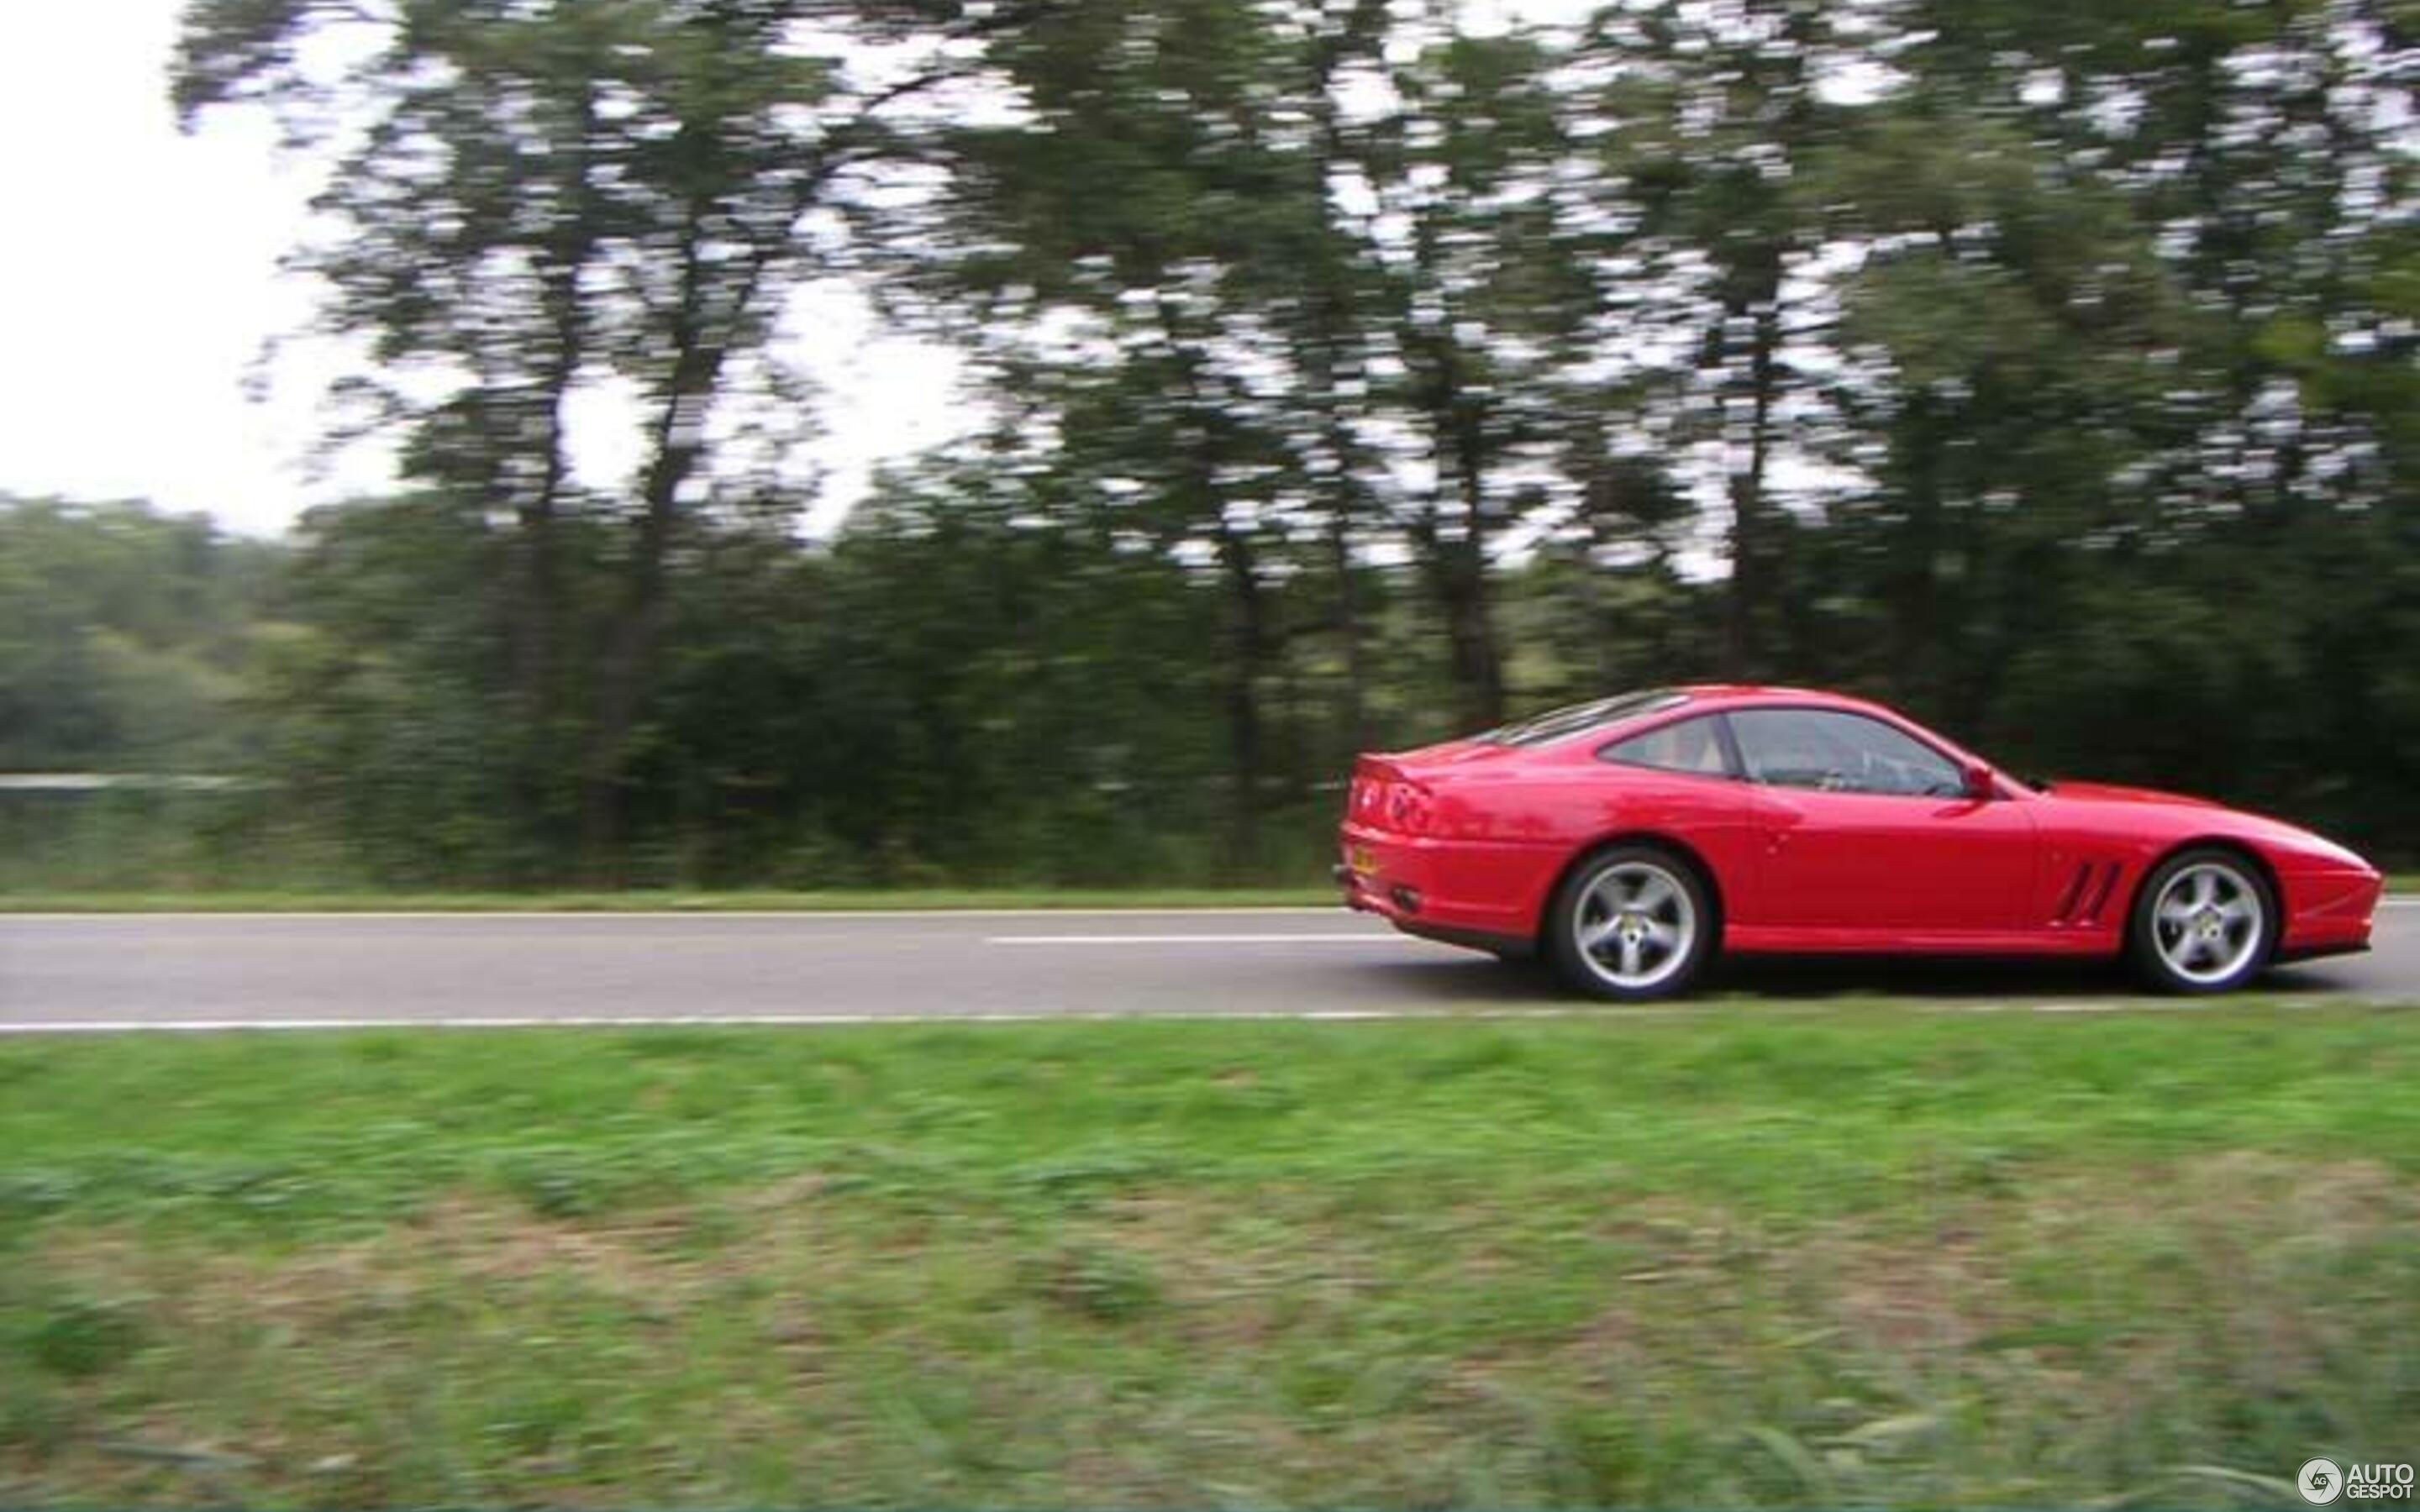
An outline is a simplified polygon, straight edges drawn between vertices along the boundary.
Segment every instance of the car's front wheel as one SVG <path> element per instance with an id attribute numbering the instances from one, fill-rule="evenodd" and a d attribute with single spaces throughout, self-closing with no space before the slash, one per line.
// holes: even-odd
<path id="1" fill-rule="evenodd" d="M 1692 867 L 1665 851 L 1647 845 L 1614 846 L 1590 856 L 1565 880 L 1551 905 L 1545 930 L 1547 949 L 1563 980 L 1581 991 L 1608 999 L 1637 1002 L 1683 992 L 1699 975 L 1714 946 L 1714 921 L 1704 886 Z"/>
<path id="2" fill-rule="evenodd" d="M 2258 872 L 2240 856 L 2226 850 L 2202 849 L 2183 852 L 2157 868 L 2141 890 L 2130 926 L 2130 946 L 2134 966 L 2154 988 L 2180 993 L 2213 993 L 2241 986 L 2259 971 L 2271 956 L 2279 923 L 2274 896 Z"/>

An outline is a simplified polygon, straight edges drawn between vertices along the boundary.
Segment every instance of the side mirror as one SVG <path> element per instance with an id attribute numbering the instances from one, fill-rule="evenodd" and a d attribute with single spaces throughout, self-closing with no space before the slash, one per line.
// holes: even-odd
<path id="1" fill-rule="evenodd" d="M 1993 768 L 1981 763 L 1971 763 L 1962 768 L 1966 794 L 1970 798 L 1979 801 L 1987 801 L 1998 797 L 1997 780 Z"/>

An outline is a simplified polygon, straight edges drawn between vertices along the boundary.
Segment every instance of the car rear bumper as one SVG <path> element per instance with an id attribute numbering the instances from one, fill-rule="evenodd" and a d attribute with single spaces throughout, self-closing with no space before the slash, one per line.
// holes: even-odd
<path id="1" fill-rule="evenodd" d="M 1331 875 L 1342 891 L 1347 906 L 1385 918 L 1401 932 L 1422 938 L 1509 957 L 1526 957 L 1535 955 L 1538 944 L 1532 935 L 1510 933 L 1494 929 L 1473 929 L 1437 922 L 1406 909 L 1402 903 L 1379 895 L 1362 886 L 1347 863 L 1340 863 L 1331 868 Z"/>
<path id="2" fill-rule="evenodd" d="M 1340 831 L 1340 861 L 1332 871 L 1349 906 L 1383 917 L 1410 933 L 1493 950 L 1526 949 L 1534 940 L 1538 893 L 1552 872 L 1554 856 L 1545 848 L 1404 836 L 1349 824 Z"/>

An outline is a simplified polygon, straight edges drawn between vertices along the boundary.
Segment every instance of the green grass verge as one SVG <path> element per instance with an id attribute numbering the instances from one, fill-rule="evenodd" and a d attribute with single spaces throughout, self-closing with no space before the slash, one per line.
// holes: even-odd
<path id="1" fill-rule="evenodd" d="M 1298 906 L 1336 904 L 1340 895 L 1334 887 L 1078 889 L 945 888 L 914 889 L 520 892 L 318 892 L 312 891 L 0 892 L 0 913 L 20 912 L 540 912 L 659 911 L 669 912 L 951 910 L 1000 908 L 1072 910 L 1233 906 Z"/>
<path id="2" fill-rule="evenodd" d="M 0 1043 L 0 1504 L 2046 1504 L 2130 1496 L 2163 1504 L 2286 1499 L 2304 1458 L 2400 1458 L 2420 1393 L 2420 1014 L 2253 1004 L 2183 1013 L 1912 1015 L 1881 1006 L 1535 1021 L 903 1026 L 812 1032 L 678 1029 L 63 1039 Z"/>

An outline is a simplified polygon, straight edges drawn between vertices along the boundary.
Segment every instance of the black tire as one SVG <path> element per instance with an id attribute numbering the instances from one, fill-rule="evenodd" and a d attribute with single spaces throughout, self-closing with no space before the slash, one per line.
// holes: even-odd
<path id="1" fill-rule="evenodd" d="M 2261 870 L 2238 851 L 2201 846 L 2176 854 L 2155 868 L 2138 890 L 2128 922 L 2127 954 L 2131 967 L 2146 984 L 2161 992 L 2184 995 L 2211 994 L 2238 989 L 2261 972 L 2272 960 L 2281 923 L 2276 897 Z M 2252 912 L 2247 921 L 2235 911 L 2245 906 Z"/>
<path id="2" fill-rule="evenodd" d="M 1662 847 L 1620 843 L 1587 856 L 1555 891 L 1542 932 L 1545 953 L 1565 983 L 1582 994 L 1612 1001 L 1639 1002 L 1672 996 L 1686 991 L 1699 978 L 1714 951 L 1718 924 L 1708 888 L 1695 866 Z M 1639 906 L 1620 919 L 1608 912 L 1609 889 L 1621 891 Z M 1668 953 L 1651 958 L 1654 946 L 1651 925 L 1675 930 Z M 1610 937 L 1593 951 L 1582 945 L 1582 931 L 1592 928 L 1609 930 Z M 1669 891 L 1669 901 L 1644 886 L 1631 887 L 1649 878 L 1659 879 Z M 1636 972 L 1622 967 L 1625 958 L 1639 964 Z M 1628 957 L 1621 936 L 1632 933 Z"/>

